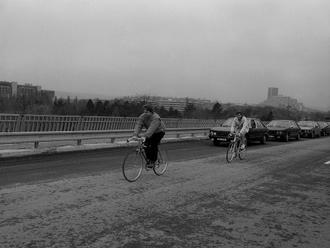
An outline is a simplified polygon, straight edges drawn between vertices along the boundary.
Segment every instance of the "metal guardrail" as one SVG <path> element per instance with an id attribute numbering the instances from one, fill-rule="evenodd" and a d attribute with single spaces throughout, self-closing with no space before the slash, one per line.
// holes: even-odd
<path id="1" fill-rule="evenodd" d="M 81 145 L 82 140 L 100 139 L 107 140 L 113 143 L 118 139 L 128 138 L 133 132 L 137 117 L 117 117 L 95 116 L 69 116 L 47 115 L 29 115 L 7 114 L 0 114 L 0 144 L 34 143 L 34 147 L 38 148 L 40 142 L 72 141 L 76 141 L 77 145 Z M 191 136 L 201 133 L 206 136 L 210 127 L 217 126 L 223 121 L 221 120 L 183 119 L 164 118 L 163 120 L 166 126 L 166 136 L 171 135 L 179 139 L 183 134 L 188 134 Z"/>
<path id="2" fill-rule="evenodd" d="M 5 132 L 53 132 L 57 131 L 64 132 L 74 131 L 111 130 L 118 130 L 133 129 L 136 123 L 137 117 L 118 117 L 96 116 L 69 116 L 47 115 L 29 115 L 7 114 L 0 114 L 0 133 Z M 208 128 L 219 125 L 223 120 L 214 120 L 210 119 L 206 120 L 200 119 L 188 119 L 162 118 L 167 128 Z"/>
<path id="3" fill-rule="evenodd" d="M 0 144 L 30 143 L 34 143 L 34 148 L 38 148 L 40 142 L 72 141 L 76 141 L 77 145 L 81 145 L 83 140 L 88 140 L 92 139 L 95 140 L 99 139 L 106 140 L 110 141 L 110 143 L 114 143 L 116 139 L 126 139 L 132 135 L 133 130 L 120 130 L 98 131 L 77 131 L 55 132 L 14 132 L 2 133 L 0 136 Z M 179 139 L 182 135 L 186 135 L 188 134 L 193 137 L 198 134 L 202 134 L 203 136 L 207 136 L 209 129 L 203 128 L 175 128 L 171 128 L 166 130 L 166 136 L 172 136 Z"/>

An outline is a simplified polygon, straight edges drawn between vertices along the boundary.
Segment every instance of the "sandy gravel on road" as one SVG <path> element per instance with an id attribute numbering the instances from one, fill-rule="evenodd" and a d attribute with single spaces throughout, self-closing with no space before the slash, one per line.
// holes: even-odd
<path id="1" fill-rule="evenodd" d="M 126 183 L 119 170 L 100 175 L 64 179 L 56 181 L 25 185 L 14 185 L 0 190 L 0 247 L 7 247 L 330 247 L 330 166 L 322 163 L 325 158 L 330 160 L 329 148 L 326 144 L 317 147 L 309 148 L 299 143 L 291 143 L 286 145 L 249 151 L 247 161 L 238 161 L 228 165 L 223 155 L 191 161 L 172 163 L 164 176 L 158 177 L 146 171 L 136 183 Z"/>

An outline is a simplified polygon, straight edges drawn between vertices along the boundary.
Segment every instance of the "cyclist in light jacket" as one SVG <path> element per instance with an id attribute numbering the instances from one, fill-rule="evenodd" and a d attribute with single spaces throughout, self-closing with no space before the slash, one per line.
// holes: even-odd
<path id="1" fill-rule="evenodd" d="M 145 137 L 145 143 L 146 147 L 145 149 L 148 163 L 148 167 L 153 167 L 153 165 L 157 159 L 158 150 L 158 146 L 161 140 L 165 134 L 165 126 L 163 122 L 158 114 L 154 112 L 152 105 L 144 105 L 144 113 L 139 116 L 134 130 L 134 136 L 139 137 Z M 142 128 L 146 128 L 147 129 L 145 133 L 141 134 Z"/>
<path id="2" fill-rule="evenodd" d="M 244 116 L 243 116 L 242 112 L 237 112 L 235 117 L 232 123 L 231 130 L 230 132 L 233 133 L 235 133 L 234 132 L 239 134 L 241 138 L 241 149 L 243 149 L 245 148 L 246 140 L 246 133 L 248 133 L 249 129 L 248 125 L 248 121 L 246 117 Z"/>

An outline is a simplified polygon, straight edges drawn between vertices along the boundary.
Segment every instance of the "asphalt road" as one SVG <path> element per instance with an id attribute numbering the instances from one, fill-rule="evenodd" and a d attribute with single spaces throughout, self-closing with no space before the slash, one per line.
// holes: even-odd
<path id="1" fill-rule="evenodd" d="M 171 163 L 165 175 L 159 177 L 150 172 L 145 172 L 136 183 L 127 183 L 121 175 L 120 164 L 126 149 L 117 149 L 83 153 L 64 154 L 47 157 L 34 157 L 27 160 L 1 161 L 0 214 L 0 247 L 312 247 L 325 248 L 330 247 L 330 163 L 330 137 L 320 139 L 306 140 L 298 142 L 272 142 L 266 145 L 253 145 L 249 146 L 247 159 L 227 164 L 225 160 L 225 147 L 213 147 L 208 141 L 201 141 L 166 144 L 165 148 L 169 151 Z"/>
<path id="2" fill-rule="evenodd" d="M 80 152 L 72 152 L 60 154 L 40 155 L 18 158 L 0 159 L 0 187 L 11 184 L 20 183 L 33 183 L 38 181 L 53 180 L 64 178 L 77 177 L 85 175 L 105 173 L 106 171 L 119 170 L 126 153 L 133 148 L 123 147 L 104 149 L 99 150 Z M 201 140 L 196 140 L 166 143 L 162 144 L 162 149 L 167 149 L 170 160 L 175 162 L 201 158 L 206 158 L 210 156 L 215 156 L 219 154 L 225 154 L 226 150 L 226 145 L 214 146 L 210 140 L 205 139 Z M 249 150 L 261 149 L 266 147 L 282 145 L 286 143 L 280 142 L 268 142 L 266 146 L 255 143 L 250 145 Z"/>

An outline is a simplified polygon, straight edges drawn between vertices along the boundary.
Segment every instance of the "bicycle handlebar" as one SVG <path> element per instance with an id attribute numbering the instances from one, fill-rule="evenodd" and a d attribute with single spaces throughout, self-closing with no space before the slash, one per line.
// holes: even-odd
<path id="1" fill-rule="evenodd" d="M 229 133 L 228 138 L 229 136 L 229 139 L 233 140 L 237 139 L 241 139 L 240 133 L 239 132 L 235 132 L 233 133 Z"/>

